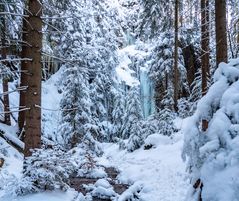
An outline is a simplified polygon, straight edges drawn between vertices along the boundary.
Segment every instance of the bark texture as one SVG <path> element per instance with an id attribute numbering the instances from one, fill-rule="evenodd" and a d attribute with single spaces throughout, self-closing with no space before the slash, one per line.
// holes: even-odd
<path id="1" fill-rule="evenodd" d="M 227 50 L 227 29 L 226 10 L 226 0 L 215 0 L 215 9 L 216 35 L 216 59 L 217 65 L 221 62 L 226 62 L 228 61 Z"/>
<path id="2" fill-rule="evenodd" d="M 27 58 L 27 48 L 31 48 L 25 43 L 27 40 L 27 19 L 25 18 L 23 18 L 23 28 L 22 37 L 23 43 L 22 47 L 21 56 L 23 58 Z M 27 86 L 27 74 L 28 70 L 27 63 L 30 61 L 23 61 L 25 60 L 21 61 L 21 71 L 20 86 L 22 87 Z M 19 112 L 18 118 L 18 122 L 19 130 L 21 133 L 23 128 L 24 128 L 25 120 L 25 111 L 21 111 L 23 112 Z M 26 91 L 21 89 L 20 94 L 19 108 L 26 106 Z"/>
<path id="3" fill-rule="evenodd" d="M 210 52 L 209 44 L 210 40 L 209 39 L 209 28 L 210 30 L 209 23 L 209 0 L 201 0 L 201 41 L 201 50 L 202 48 L 201 57 L 201 61 L 202 79 L 202 96 L 204 96 L 207 92 L 207 80 L 209 76 L 209 64 L 210 66 L 209 59 L 210 55 L 209 50 Z"/>
<path id="4" fill-rule="evenodd" d="M 25 145 L 24 156 L 26 157 L 31 155 L 31 149 L 38 148 L 41 146 L 41 110 L 35 106 L 37 105 L 41 105 L 41 60 L 42 38 L 42 22 L 41 18 L 42 12 L 42 0 L 29 0 L 28 4 L 29 16 L 27 19 L 27 23 L 26 31 L 27 29 L 26 38 L 26 42 L 31 46 L 27 46 L 26 51 L 26 57 L 32 59 L 32 61 L 26 63 L 26 68 L 28 71 L 27 81 L 28 89 L 26 90 L 25 99 L 27 100 L 26 107 L 30 109 L 25 112 L 25 139 L 24 137 Z"/>
<path id="5" fill-rule="evenodd" d="M 3 92 L 6 95 L 3 95 L 3 99 L 4 111 L 5 112 L 4 117 L 4 123 L 8 125 L 11 125 L 9 102 L 9 96 L 10 95 L 6 94 L 8 91 L 8 77 L 4 77 L 3 80 Z M 1 32 L 1 41 L 2 45 L 1 50 L 1 55 L 2 59 L 7 59 L 7 52 L 6 35 L 6 27 L 5 16 L 1 16 L 1 25 L 2 23 Z M 6 67 L 10 66 L 9 65 L 7 61 L 3 61 L 3 65 Z M 3 5 L 0 5 L 1 6 L 1 10 L 4 12 L 5 10 Z"/>

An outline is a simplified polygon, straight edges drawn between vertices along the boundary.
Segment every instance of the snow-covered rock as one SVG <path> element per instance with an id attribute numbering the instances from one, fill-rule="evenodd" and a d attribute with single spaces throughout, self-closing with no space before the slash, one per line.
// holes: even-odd
<path id="1" fill-rule="evenodd" d="M 164 145 L 172 143 L 172 138 L 171 140 L 169 136 L 166 136 L 158 134 L 151 134 L 153 135 L 149 135 L 145 140 L 145 145 L 144 143 L 145 148 L 147 146 L 151 146 L 155 148 L 156 147 L 162 145 Z"/>

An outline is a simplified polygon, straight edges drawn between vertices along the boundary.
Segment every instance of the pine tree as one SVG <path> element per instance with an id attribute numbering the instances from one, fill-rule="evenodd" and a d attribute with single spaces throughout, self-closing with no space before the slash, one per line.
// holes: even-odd
<path id="1" fill-rule="evenodd" d="M 113 131 L 112 135 L 111 140 L 115 140 L 115 138 L 122 138 L 122 128 L 124 121 L 125 107 L 126 105 L 124 96 L 120 93 L 117 95 L 116 96 L 114 102 L 114 108 L 112 112 L 113 124 Z"/>
<path id="2" fill-rule="evenodd" d="M 122 135 L 123 139 L 128 139 L 132 131 L 134 125 L 143 118 L 143 115 L 141 106 L 139 90 L 138 86 L 135 86 L 130 89 L 130 90 L 126 100 L 126 109 L 124 119 L 124 123 L 122 127 L 123 128 Z"/>
<path id="3" fill-rule="evenodd" d="M 172 73 L 174 69 L 173 47 L 174 47 L 173 32 L 165 32 L 160 35 L 157 44 L 153 49 L 149 57 L 150 63 L 150 67 L 149 74 L 150 78 L 154 81 L 155 85 L 155 97 L 156 105 L 158 109 L 162 109 L 163 107 L 161 103 L 164 97 L 165 93 L 166 93 L 173 98 L 174 96 L 174 74 Z M 178 84 L 180 95 L 185 91 L 189 91 L 186 74 L 187 76 L 186 70 L 184 66 L 184 61 L 181 48 L 178 48 L 178 69 L 179 75 L 177 86 Z"/>
<path id="4" fill-rule="evenodd" d="M 139 25 L 137 29 L 140 35 L 147 40 L 149 38 L 153 38 L 157 37 L 160 33 L 169 30 L 173 27 L 173 18 L 171 18 L 172 13 L 173 11 L 172 4 L 172 0 L 167 1 L 163 0 L 164 1 L 150 0 L 141 0 L 142 10 L 140 13 L 139 20 Z M 167 15 L 167 20 L 163 20 Z"/>
<path id="5" fill-rule="evenodd" d="M 73 66 L 67 65 L 65 69 L 63 76 L 64 76 L 64 86 L 63 99 L 61 100 L 62 118 L 62 123 L 60 129 L 60 133 L 63 139 L 63 146 L 67 149 L 77 146 L 77 144 L 82 143 L 87 131 L 87 126 L 90 122 L 90 107 L 91 102 L 89 98 L 89 94 L 87 86 L 87 80 L 85 79 L 85 75 L 79 72 L 79 68 L 77 66 Z"/>

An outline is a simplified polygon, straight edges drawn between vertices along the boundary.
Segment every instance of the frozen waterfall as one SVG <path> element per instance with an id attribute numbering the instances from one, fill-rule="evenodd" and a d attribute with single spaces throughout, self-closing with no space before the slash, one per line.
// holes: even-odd
<path id="1" fill-rule="evenodd" d="M 141 99 L 143 109 L 144 117 L 145 118 L 146 118 L 150 115 L 154 113 L 155 109 L 154 92 L 154 85 L 150 78 L 149 78 L 147 70 L 145 68 L 141 68 L 140 71 L 140 81 Z"/>

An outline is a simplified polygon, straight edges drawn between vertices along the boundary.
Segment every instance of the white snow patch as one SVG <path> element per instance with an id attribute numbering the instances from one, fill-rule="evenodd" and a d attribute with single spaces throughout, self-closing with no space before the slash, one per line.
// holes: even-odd
<path id="1" fill-rule="evenodd" d="M 152 145 L 154 147 L 158 147 L 160 145 L 164 145 L 172 143 L 172 141 L 169 136 L 165 136 L 158 134 L 153 134 L 151 135 L 150 135 L 146 138 L 145 143 L 145 145 Z"/>
<path id="2" fill-rule="evenodd" d="M 17 198 L 10 197 L 8 198 L 4 197 L 4 201 L 70 201 L 74 200 L 77 196 L 78 194 L 77 192 L 73 190 L 70 190 L 66 192 L 58 191 L 52 191 L 54 192 L 48 191 L 44 192 L 35 194 L 32 194 L 24 196 L 16 197 Z M 1 200 L 1 196 L 0 198 Z"/>
<path id="3" fill-rule="evenodd" d="M 175 143 L 172 139 L 172 144 L 162 142 L 160 146 L 156 147 L 155 149 L 145 150 L 142 148 L 132 153 L 128 153 L 127 151 L 123 151 L 119 150 L 118 146 L 114 144 L 104 144 L 104 149 L 105 153 L 102 158 L 98 159 L 100 164 L 107 166 L 115 166 L 122 172 L 118 177 L 121 182 L 130 183 L 140 182 L 143 186 L 143 188 L 140 194 L 140 199 L 147 201 L 180 201 L 184 200 L 189 183 L 185 169 L 186 166 L 183 162 L 181 158 L 182 138 Z"/>
<path id="4" fill-rule="evenodd" d="M 59 93 L 59 86 L 62 86 L 61 81 L 63 69 L 63 66 L 56 74 L 52 75 L 50 79 L 43 83 L 42 90 L 42 119 L 47 121 L 43 121 L 42 127 L 44 135 L 50 139 L 51 139 L 56 142 L 57 140 L 57 133 L 61 115 L 60 108 L 60 101 L 63 95 Z"/>
<path id="5" fill-rule="evenodd" d="M 137 50 L 135 45 L 130 45 L 132 46 L 128 46 L 118 51 L 119 63 L 119 64 L 116 68 L 116 72 L 119 82 L 125 82 L 126 85 L 131 86 L 136 86 L 140 84 L 140 83 L 136 76 L 136 72 L 128 67 L 133 62 L 130 60 L 130 56 L 144 57 L 147 55 L 144 51 Z"/>

